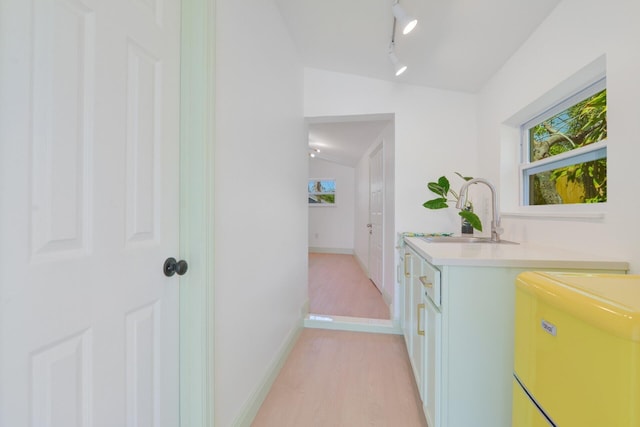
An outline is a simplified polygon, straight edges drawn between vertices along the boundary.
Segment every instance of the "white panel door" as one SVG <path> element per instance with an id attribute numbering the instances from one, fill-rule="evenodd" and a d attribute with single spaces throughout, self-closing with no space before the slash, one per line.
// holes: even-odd
<path id="1" fill-rule="evenodd" d="M 161 268 L 166 257 L 178 255 L 179 53 L 179 0 L 0 0 L 0 425 L 4 427 L 157 426 L 178 426 L 178 279 L 165 277 Z"/>
<path id="2" fill-rule="evenodd" d="M 371 279 L 381 292 L 383 288 L 383 206 L 384 199 L 383 196 L 383 154 L 382 145 L 379 145 L 372 153 L 370 157 L 370 183 L 369 214 L 370 222 L 369 255 L 369 274 Z"/>

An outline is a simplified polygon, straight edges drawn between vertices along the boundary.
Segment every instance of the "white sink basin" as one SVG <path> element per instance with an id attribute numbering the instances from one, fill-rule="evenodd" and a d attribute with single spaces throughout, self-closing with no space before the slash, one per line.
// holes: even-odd
<path id="1" fill-rule="evenodd" d="M 497 244 L 518 244 L 520 243 L 505 240 L 501 240 L 497 242 L 493 241 L 488 237 L 458 236 L 426 236 L 420 238 L 425 241 L 431 243 L 474 243 Z"/>

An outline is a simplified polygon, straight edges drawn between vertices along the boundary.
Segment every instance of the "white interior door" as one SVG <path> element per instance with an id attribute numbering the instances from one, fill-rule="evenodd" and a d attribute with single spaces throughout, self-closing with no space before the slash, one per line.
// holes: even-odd
<path id="1" fill-rule="evenodd" d="M 370 185 L 369 212 L 370 224 L 369 231 L 370 235 L 369 242 L 369 274 L 371 279 L 382 293 L 383 284 L 382 280 L 383 276 L 383 204 L 384 200 L 383 189 L 383 154 L 382 145 L 379 145 L 372 153 L 370 157 Z"/>
<path id="2" fill-rule="evenodd" d="M 163 261 L 178 252 L 179 56 L 179 0 L 0 0 L 0 426 L 34 426 L 178 426 L 178 279 L 163 276 Z"/>

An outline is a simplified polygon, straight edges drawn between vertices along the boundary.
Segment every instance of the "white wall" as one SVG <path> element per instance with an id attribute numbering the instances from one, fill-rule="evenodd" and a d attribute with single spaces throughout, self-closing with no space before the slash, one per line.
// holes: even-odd
<path id="1" fill-rule="evenodd" d="M 309 219 L 308 238 L 310 249 L 326 252 L 345 253 L 353 253 L 354 245 L 355 180 L 355 168 L 316 158 L 310 158 L 309 163 L 309 178 L 327 178 L 336 180 L 336 206 L 309 206 Z"/>
<path id="2" fill-rule="evenodd" d="M 273 3 L 257 0 L 217 0 L 216 61 L 215 218 L 215 424 L 231 427 L 265 377 L 268 369 L 292 333 L 300 324 L 301 310 L 307 299 L 307 217 L 306 184 L 308 173 L 306 133 L 303 117 L 303 72 L 278 11 Z"/>
<path id="3" fill-rule="evenodd" d="M 503 222 L 506 238 L 600 253 L 630 261 L 633 272 L 640 273 L 640 228 L 637 223 L 640 206 L 635 173 L 640 155 L 638 120 L 640 116 L 640 52 L 638 46 L 640 27 L 637 22 L 640 12 L 640 2 L 629 0 L 614 0 L 606 2 L 594 0 L 564 0 L 530 38 L 484 88 L 479 97 L 479 170 L 500 185 L 505 207 L 511 209 L 515 204 L 514 184 L 518 179 L 513 164 L 518 160 L 515 155 L 518 139 L 511 118 L 522 115 L 531 104 L 546 96 L 556 96 L 564 92 L 576 81 L 570 78 L 598 58 L 606 64 L 608 103 L 608 203 L 599 207 L 605 218 L 580 220 L 527 217 L 521 218 L 506 218 Z"/>
<path id="4" fill-rule="evenodd" d="M 426 183 L 442 175 L 452 176 L 455 170 L 468 175 L 474 174 L 477 167 L 476 142 L 476 96 L 469 94 L 401 84 L 315 69 L 305 68 L 304 112 L 307 117 L 389 113 L 395 115 L 395 199 L 396 229 L 402 231 L 460 231 L 459 218 L 453 208 L 446 211 L 429 211 L 421 205 L 432 196 L 426 188 Z"/>

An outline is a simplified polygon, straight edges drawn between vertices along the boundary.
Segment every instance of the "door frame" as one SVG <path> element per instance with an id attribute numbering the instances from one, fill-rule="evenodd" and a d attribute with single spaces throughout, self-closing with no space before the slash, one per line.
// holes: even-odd
<path id="1" fill-rule="evenodd" d="M 215 82 L 215 0 L 181 0 L 181 7 L 180 162 L 180 257 L 189 261 L 190 270 L 180 281 L 180 426 L 210 427 L 214 425 L 214 310 L 213 172 L 214 167 L 213 154 L 215 131 L 214 90 Z"/>
<path id="2" fill-rule="evenodd" d="M 385 259 L 384 249 L 385 237 L 385 224 L 384 220 L 385 204 L 385 185 L 384 162 L 384 139 L 380 139 L 371 150 L 368 155 L 369 180 L 368 191 L 368 224 L 372 224 L 369 232 L 368 247 L 368 265 L 367 263 L 368 276 L 381 293 L 384 294 L 384 281 Z M 372 178 L 371 173 L 372 159 L 378 152 L 381 157 L 381 167 L 380 171 L 382 200 L 381 201 L 382 219 L 379 231 L 382 242 L 382 248 L 379 261 L 381 271 L 377 279 L 379 283 L 373 282 L 372 266 L 373 224 L 371 212 L 372 208 L 371 203 L 371 190 Z"/>

